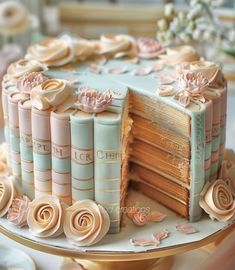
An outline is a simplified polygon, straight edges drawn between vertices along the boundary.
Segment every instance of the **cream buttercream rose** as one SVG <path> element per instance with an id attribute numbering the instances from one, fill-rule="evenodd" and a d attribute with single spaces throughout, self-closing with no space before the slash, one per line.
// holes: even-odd
<path id="1" fill-rule="evenodd" d="M 99 49 L 99 41 L 92 41 L 84 39 L 74 39 L 73 42 L 74 49 L 74 53 L 76 58 L 83 61 L 90 57 L 95 55 L 98 53 Z"/>
<path id="2" fill-rule="evenodd" d="M 76 99 L 76 97 L 73 86 L 67 81 L 66 80 L 58 79 L 49 79 L 47 80 L 41 84 L 35 87 L 31 90 L 31 98 L 33 107 L 37 108 L 38 110 L 42 110 L 55 109 L 60 112 L 63 112 L 70 108 L 74 103 Z"/>
<path id="3" fill-rule="evenodd" d="M 189 72 L 191 71 L 195 73 L 199 73 L 203 74 L 203 76 L 207 78 L 210 86 L 215 86 L 224 84 L 224 78 L 221 69 L 219 65 L 213 62 L 201 60 L 199 61 L 194 61 L 190 63 L 183 63 L 180 67 L 180 72 L 185 73 Z"/>
<path id="4" fill-rule="evenodd" d="M 117 58 L 125 57 L 129 57 L 131 58 L 136 56 L 137 54 L 137 48 L 135 39 L 128 35 L 120 34 L 106 34 L 101 36 L 99 45 L 99 49 L 98 53 L 101 54 L 105 54 L 112 57 Z"/>
<path id="5" fill-rule="evenodd" d="M 31 234 L 37 237 L 45 238 L 46 237 L 56 237 L 62 234 L 63 232 L 64 207 L 56 196 L 51 196 L 49 195 L 34 199 L 29 205 L 27 216 L 27 221 Z"/>
<path id="6" fill-rule="evenodd" d="M 73 61 L 74 57 L 74 50 L 72 40 L 70 37 L 66 36 L 64 37 L 52 39 L 47 39 L 29 47 L 27 52 L 26 59 L 33 59 L 38 61 L 46 65 L 47 66 L 61 66 L 69 63 Z"/>
<path id="7" fill-rule="evenodd" d="M 25 74 L 29 72 L 40 72 L 45 70 L 46 68 L 46 67 L 42 65 L 42 64 L 35 60 L 30 60 L 22 59 L 18 61 L 13 63 L 8 67 L 7 74 L 10 79 L 16 80 Z"/>
<path id="8" fill-rule="evenodd" d="M 93 245 L 99 242 L 107 233 L 109 229 L 110 225 L 110 220 L 109 216 L 107 212 L 101 205 L 97 205 L 94 201 L 90 200 L 82 200 L 77 202 L 65 210 L 65 214 L 64 227 L 63 225 L 65 235 L 70 242 L 78 246 L 88 246 Z"/>
<path id="9" fill-rule="evenodd" d="M 15 191 L 13 183 L 7 176 L 0 176 L 0 217 L 2 217 L 7 214 L 8 211 L 16 194 Z"/>
<path id="10" fill-rule="evenodd" d="M 233 196 L 231 190 L 224 180 L 220 179 L 219 179 L 212 182 L 208 182 L 203 189 L 200 195 L 199 203 L 202 209 L 204 209 L 206 213 L 208 213 L 211 219 L 218 219 L 216 220 L 221 221 L 225 222 L 233 220 L 235 217 L 235 201 Z"/>
<path id="11" fill-rule="evenodd" d="M 179 64 L 185 62 L 190 62 L 200 60 L 200 56 L 199 55 L 193 47 L 189 46 L 178 46 L 180 47 L 176 47 L 168 48 L 166 50 L 166 54 L 159 55 L 159 58 L 163 60 L 164 60 L 167 65 L 174 65 Z"/>

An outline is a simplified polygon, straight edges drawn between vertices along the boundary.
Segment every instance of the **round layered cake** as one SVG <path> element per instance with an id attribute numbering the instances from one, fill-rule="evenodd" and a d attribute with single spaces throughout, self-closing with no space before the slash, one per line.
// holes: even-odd
<path id="1" fill-rule="evenodd" d="M 127 205 L 127 194 L 133 189 L 170 209 L 176 214 L 191 222 L 200 220 L 204 209 L 212 218 L 224 222 L 232 222 L 235 212 L 234 193 L 234 180 L 235 164 L 233 152 L 224 159 L 226 127 L 227 86 L 219 65 L 205 60 L 190 46 L 166 48 L 154 39 L 146 38 L 136 38 L 126 35 L 105 34 L 98 40 L 87 40 L 65 36 L 55 39 L 47 39 L 29 47 L 25 58 L 10 65 L 2 83 L 2 99 L 5 124 L 4 129 L 6 142 L 1 150 L 0 205 L 0 217 L 6 217 L 13 226 L 29 228 L 29 232 L 35 237 L 42 238 L 58 237 L 64 233 L 68 240 L 77 246 L 88 246 L 97 244 L 107 233 L 118 234 L 123 226 L 122 220 L 125 215 L 137 226 L 145 226 L 149 223 L 161 222 L 167 215 L 157 209 L 143 208 L 134 200 Z M 150 241 L 132 241 L 132 245 L 159 245 L 161 240 L 168 236 L 168 231 L 162 230 Z M 190 225 L 176 227 L 180 231 L 186 233 L 194 233 L 198 231 Z"/>

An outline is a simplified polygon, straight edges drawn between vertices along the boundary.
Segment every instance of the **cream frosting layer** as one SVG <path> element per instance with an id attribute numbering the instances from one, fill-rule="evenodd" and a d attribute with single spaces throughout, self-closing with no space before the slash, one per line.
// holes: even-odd
<path id="1" fill-rule="evenodd" d="M 83 201 L 78 201 L 74 203 L 71 207 L 67 208 L 65 213 L 64 228 L 64 232 L 69 241 L 78 246 L 88 246 L 93 245 L 100 241 L 107 233 L 109 229 L 110 223 L 109 215 L 106 211 L 101 205 L 97 205 L 94 201 L 90 200 L 81 200 Z"/>

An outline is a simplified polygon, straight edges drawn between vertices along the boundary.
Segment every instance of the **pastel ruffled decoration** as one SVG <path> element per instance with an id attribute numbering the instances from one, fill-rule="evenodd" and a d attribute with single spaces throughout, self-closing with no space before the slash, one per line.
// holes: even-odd
<path id="1" fill-rule="evenodd" d="M 37 237 L 45 238 L 50 237 L 56 237 L 62 234 L 63 232 L 64 207 L 61 204 L 59 200 L 56 196 L 51 196 L 47 195 L 49 196 L 44 196 L 33 200 L 29 205 L 27 217 L 27 221 L 31 234 Z"/>
<path id="2" fill-rule="evenodd" d="M 181 79 L 181 85 L 183 89 L 177 93 L 174 96 L 176 100 L 178 100 L 181 105 L 185 107 L 188 107 L 191 101 L 191 99 L 198 100 L 204 103 L 205 101 L 203 94 L 205 90 L 206 90 L 208 86 L 208 82 L 207 78 L 202 75 L 204 74 L 199 73 L 189 72 L 185 74 L 182 74 Z"/>
<path id="3" fill-rule="evenodd" d="M 31 90 L 31 98 L 33 107 L 37 108 L 39 110 L 46 110 L 51 109 L 56 110 L 59 112 L 63 112 L 73 106 L 76 99 L 76 97 L 73 86 L 67 81 L 66 80 L 58 79 L 49 79 L 47 80 L 41 84 L 35 87 Z"/>
<path id="4" fill-rule="evenodd" d="M 108 214 L 104 208 L 100 205 L 97 205 L 94 201 L 90 200 L 82 200 L 77 202 L 65 210 L 65 215 L 64 228 L 64 232 L 68 240 L 75 245 L 80 246 L 90 246 L 95 244 L 99 242 L 107 233 L 109 229 L 110 225 L 110 219 Z"/>
<path id="5" fill-rule="evenodd" d="M 8 67 L 7 74 L 10 78 L 10 79 L 14 79 L 16 80 L 25 74 L 29 72 L 40 72 L 46 70 L 46 67 L 41 64 L 38 61 L 34 60 L 30 60 L 22 59 L 18 61 L 14 63 L 13 63 Z"/>
<path id="6" fill-rule="evenodd" d="M 7 214 L 8 211 L 16 194 L 15 191 L 13 183 L 8 177 L 4 176 L 0 176 L 0 217 L 2 217 Z"/>
<path id="7" fill-rule="evenodd" d="M 136 56 L 137 55 L 137 51 L 136 42 L 134 38 L 128 35 L 120 34 L 105 34 L 101 36 L 99 46 L 99 54 L 103 54 L 116 58 L 127 57 L 132 58 Z"/>
<path id="8" fill-rule="evenodd" d="M 158 211 L 152 211 L 147 213 L 144 211 L 139 210 L 139 209 L 134 207 L 134 208 L 130 210 L 127 214 L 128 217 L 132 220 L 135 225 L 139 226 L 143 226 L 149 222 L 160 222 L 166 218 L 166 215 Z"/>
<path id="9" fill-rule="evenodd" d="M 161 54 L 165 51 L 165 48 L 156 40 L 151 38 L 145 37 L 140 37 L 142 38 L 138 38 L 137 40 L 138 56 L 141 58 L 150 59 L 158 57 Z"/>
<path id="10" fill-rule="evenodd" d="M 180 47 L 176 47 L 168 48 L 166 50 L 166 54 L 159 55 L 159 58 L 163 60 L 164 60 L 167 65 L 173 65 L 171 66 L 185 62 L 191 62 L 200 60 L 200 56 L 199 55 L 193 47 L 189 46 L 178 46 Z"/>
<path id="11" fill-rule="evenodd" d="M 206 78 L 207 78 L 209 85 L 212 86 L 224 85 L 224 83 L 225 81 L 219 65 L 213 62 L 201 60 L 199 61 L 195 61 L 190 63 L 186 63 L 182 64 L 179 68 L 182 73 L 186 73 L 191 71 L 195 73 L 200 73 Z"/>
<path id="12" fill-rule="evenodd" d="M 216 219 L 223 222 L 227 222 L 233 220 L 235 216 L 235 201 L 232 193 L 230 188 L 229 187 L 226 183 L 226 182 L 221 179 L 219 179 L 212 182 L 208 182 L 203 189 L 200 195 L 200 198 L 199 203 L 202 209 L 204 209 L 209 215 L 212 220 Z"/>
<path id="13" fill-rule="evenodd" d="M 20 3 L 16 1 L 7 1 L 0 4 L 0 32 L 7 35 L 11 34 L 16 33 L 25 29 L 28 25 L 29 20 L 28 19 L 28 13 L 24 6 Z"/>
<path id="14" fill-rule="evenodd" d="M 27 72 L 21 77 L 17 80 L 17 87 L 18 91 L 19 91 L 25 94 L 30 94 L 30 93 L 32 89 L 33 88 L 41 84 L 47 80 L 49 79 L 40 72 Z"/>
<path id="15" fill-rule="evenodd" d="M 81 87 L 77 95 L 77 99 L 75 103 L 75 106 L 79 109 L 85 112 L 90 113 L 99 113 L 106 110 L 111 104 L 112 102 L 112 96 L 110 92 L 100 92 L 97 90 L 93 88 L 87 87 Z"/>
<path id="16" fill-rule="evenodd" d="M 30 200 L 27 196 L 23 196 L 22 198 L 17 198 L 13 199 L 10 209 L 8 211 L 7 220 L 13 225 L 21 228 L 25 226 L 27 226 L 27 216 Z"/>
<path id="17" fill-rule="evenodd" d="M 33 59 L 38 61 L 46 65 L 47 66 L 62 66 L 69 63 L 73 61 L 74 57 L 74 51 L 72 39 L 68 36 L 62 36 L 61 38 L 49 39 L 44 40 L 28 48 L 26 59 Z"/>

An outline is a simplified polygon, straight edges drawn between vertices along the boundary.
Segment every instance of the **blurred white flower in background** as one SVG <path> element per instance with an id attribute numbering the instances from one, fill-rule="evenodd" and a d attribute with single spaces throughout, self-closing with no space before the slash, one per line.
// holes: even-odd
<path id="1" fill-rule="evenodd" d="M 27 10 L 24 5 L 23 6 L 20 2 L 12 1 L 5 1 L 7 2 L 2 2 L 0 5 L 0 33 L 4 35 L 11 35 L 25 30 L 29 25 L 30 20 L 29 19 L 29 14 Z"/>
<path id="2" fill-rule="evenodd" d="M 213 46 L 235 57 L 235 31 L 232 26 L 224 25 L 214 14 L 214 8 L 218 7 L 224 4 L 225 0 L 188 0 L 188 9 L 184 11 L 180 10 L 181 11 L 176 10 L 173 4 L 169 4 L 165 5 L 165 10 L 164 12 L 165 18 L 161 19 L 157 24 L 158 28 L 157 39 L 165 45 L 178 45 L 184 43 L 204 42 L 213 44 Z"/>

